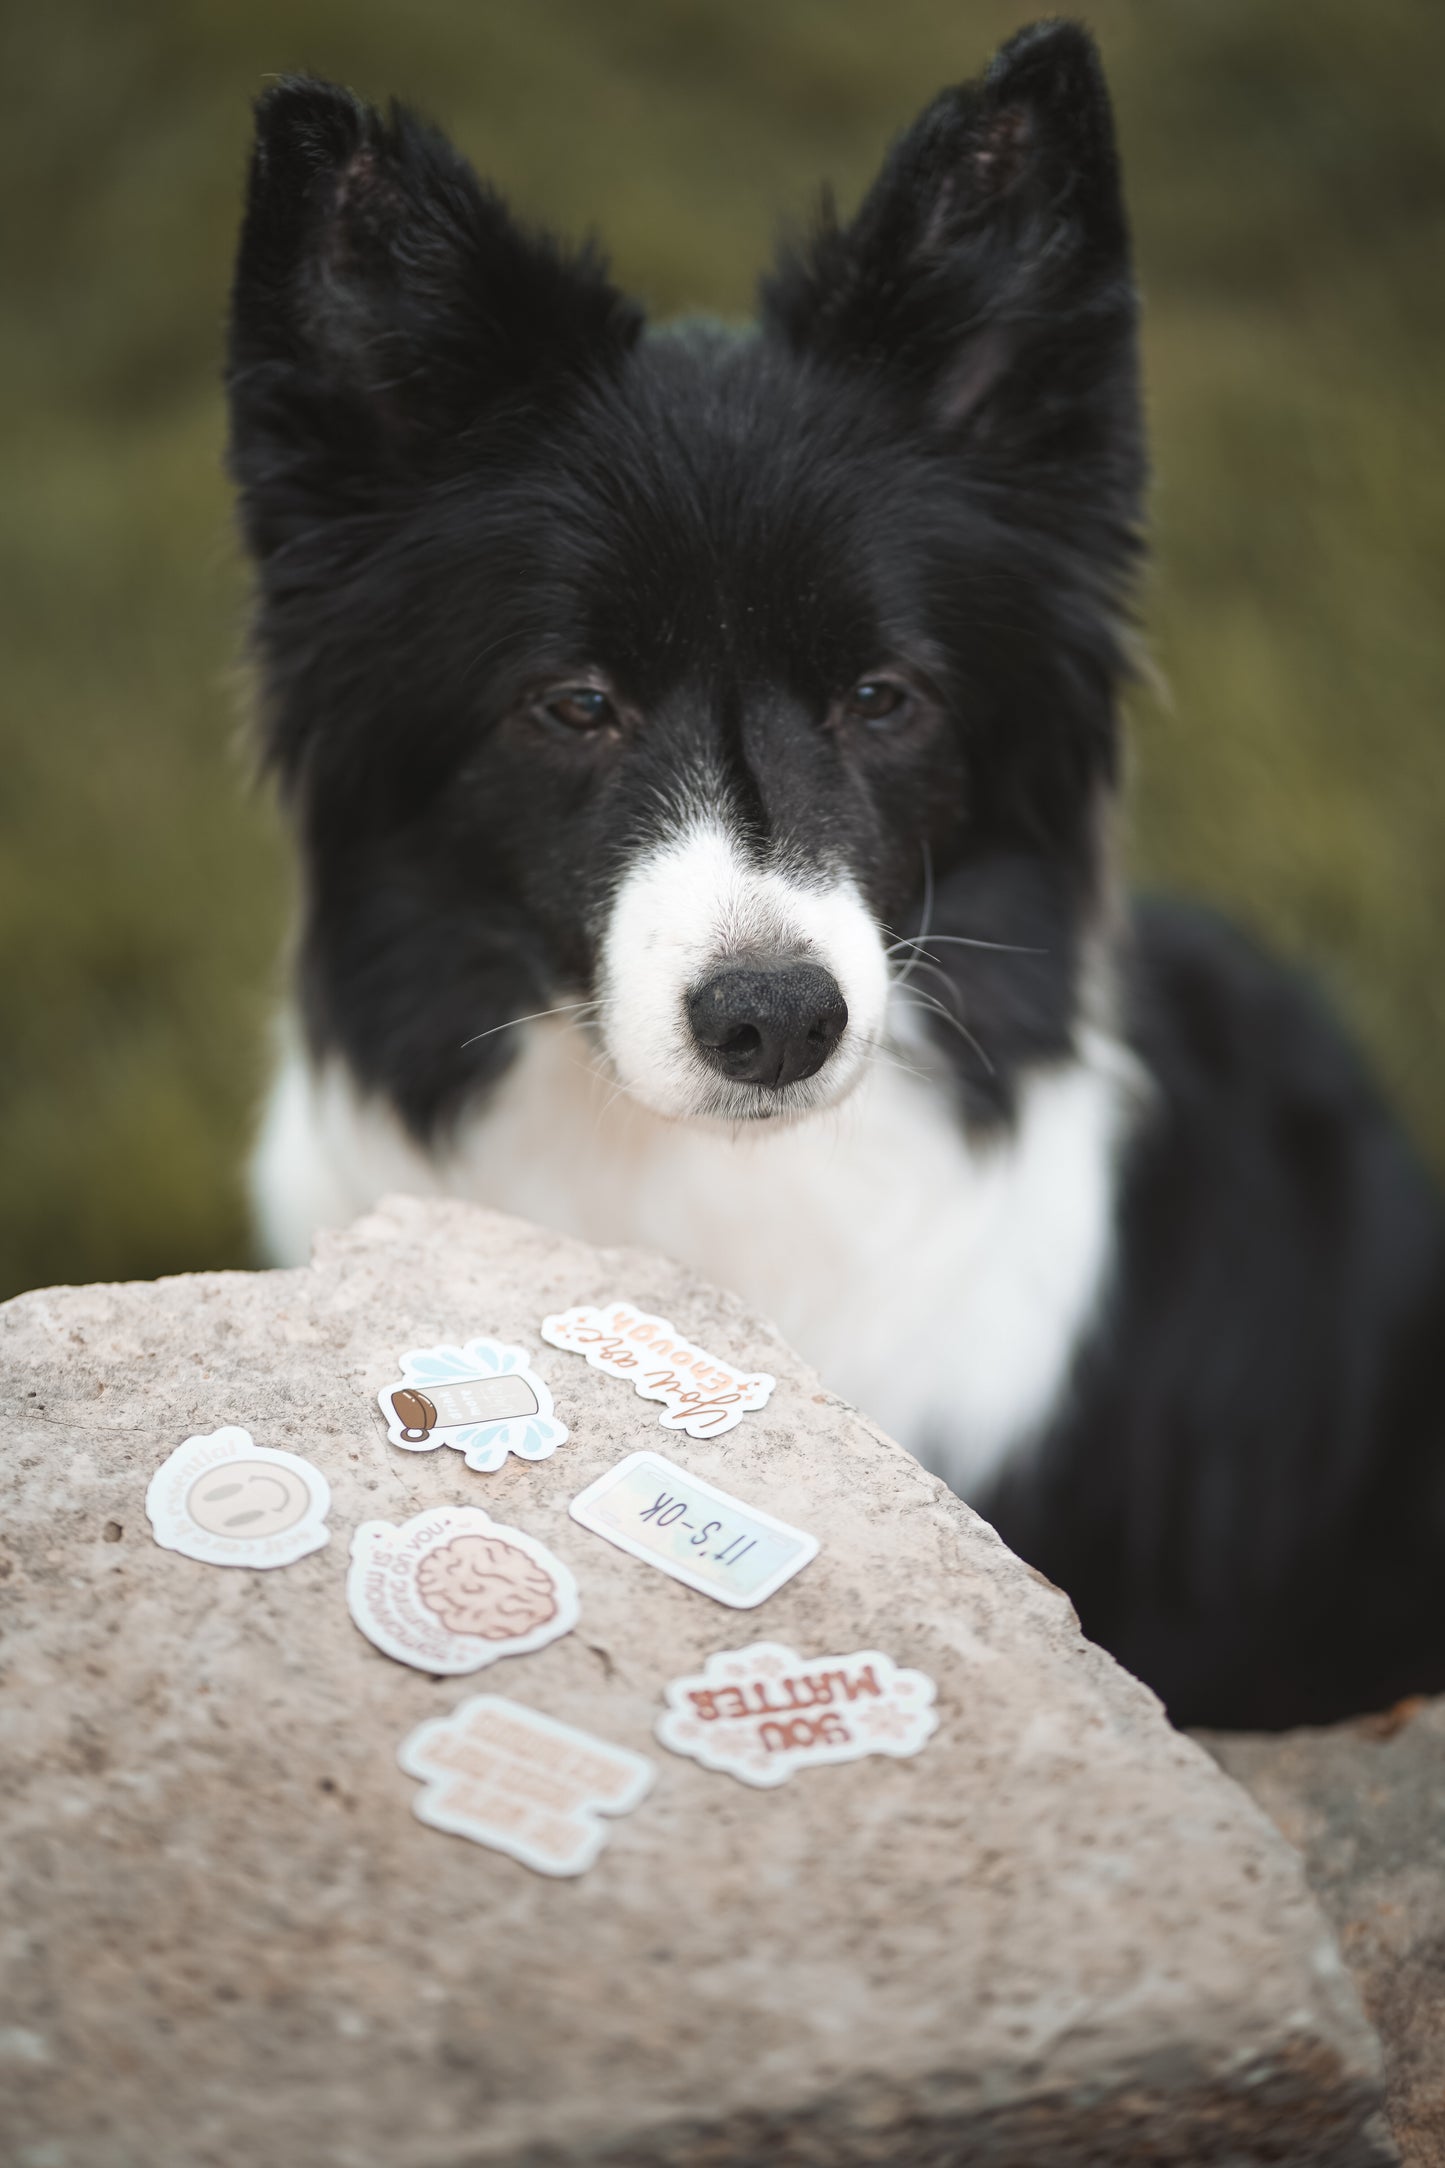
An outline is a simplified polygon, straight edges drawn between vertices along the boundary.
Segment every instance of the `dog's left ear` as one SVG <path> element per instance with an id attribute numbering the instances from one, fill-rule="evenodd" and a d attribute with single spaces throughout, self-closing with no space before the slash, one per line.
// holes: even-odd
<path id="1" fill-rule="evenodd" d="M 295 77 L 278 83 L 259 99 L 247 202 L 232 293 L 227 379 L 231 416 L 231 466 L 241 490 L 246 537 L 262 559 L 307 524 L 373 505 L 399 482 L 437 468 L 490 423 L 560 397 L 585 375 L 617 365 L 638 335 L 642 314 L 608 281 L 605 264 L 589 247 L 575 252 L 521 226 L 446 139 L 397 105 L 386 118 L 338 85 Z"/>
<path id="2" fill-rule="evenodd" d="M 809 245 L 785 257 L 763 288 L 763 319 L 796 350 L 878 380 L 932 429 L 1048 465 L 1066 484 L 1093 452 L 1114 460 L 1137 440 L 1136 307 L 1108 91 L 1093 40 L 1075 23 L 1045 22 L 1016 34 L 979 80 L 942 93 L 897 143 L 851 225 L 840 226 L 829 203 Z"/>

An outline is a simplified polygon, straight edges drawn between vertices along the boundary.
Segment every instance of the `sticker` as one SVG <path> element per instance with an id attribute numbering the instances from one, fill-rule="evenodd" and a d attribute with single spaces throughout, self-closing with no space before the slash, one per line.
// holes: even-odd
<path id="1" fill-rule="evenodd" d="M 744 1414 L 764 1407 L 777 1381 L 767 1373 L 744 1373 L 680 1336 L 668 1321 L 642 1312 L 622 1301 L 600 1306 L 581 1306 L 543 1319 L 540 1335 L 554 1347 L 584 1355 L 590 1367 L 631 1382 L 642 1397 L 665 1403 L 661 1424 L 700 1439 L 718 1436 L 735 1427 Z"/>
<path id="2" fill-rule="evenodd" d="M 657 1739 L 671 1750 L 762 1789 L 781 1785 L 799 1768 L 850 1761 L 875 1753 L 897 1757 L 916 1755 L 937 1728 L 934 1682 L 922 1672 L 901 1668 L 875 1649 L 805 1660 L 787 1645 L 760 1641 L 745 1648 L 712 1655 L 700 1674 L 674 1680 L 666 1689 L 667 1708 L 656 1724 Z"/>
<path id="3" fill-rule="evenodd" d="M 391 1443 L 411 1452 L 427 1452 L 446 1444 L 464 1453 L 466 1466 L 481 1473 L 501 1469 L 509 1452 L 526 1461 L 547 1458 L 568 1438 L 568 1429 L 555 1419 L 549 1389 L 530 1366 L 526 1349 L 475 1338 L 463 1347 L 445 1346 L 408 1352 L 401 1358 L 402 1378 L 381 1391 L 379 1399 Z"/>
<path id="4" fill-rule="evenodd" d="M 331 1502 L 328 1482 L 312 1464 L 288 1452 L 255 1445 L 248 1430 L 231 1426 L 210 1434 L 188 1438 L 151 1477 L 145 1507 L 157 1543 L 199 1562 L 260 1568 L 284 1567 L 329 1543 L 325 1518 Z"/>
<path id="5" fill-rule="evenodd" d="M 540 1873 L 556 1876 L 578 1875 L 593 1864 L 609 1833 L 598 1816 L 617 1816 L 635 1809 L 650 1788 L 656 1769 L 647 1758 L 599 1739 L 504 1697 L 484 1693 L 468 1699 L 448 1716 L 424 1723 L 404 1741 L 397 1756 L 402 1769 L 427 1787 L 413 1802 L 413 1812 L 428 1825 L 509 1854 Z"/>
<path id="6" fill-rule="evenodd" d="M 625 1458 L 570 1502 L 570 1516 L 585 1527 L 686 1584 L 736 1609 L 750 1609 L 762 1603 L 818 1553 L 818 1539 L 742 1502 L 654 1453 L 640 1451 Z"/>
<path id="7" fill-rule="evenodd" d="M 346 1596 L 354 1622 L 374 1645 L 397 1660 L 433 1674 L 462 1674 L 477 1671 L 502 1657 L 531 1653 L 572 1629 L 578 1617 L 578 1592 L 572 1573 L 537 1540 L 514 1528 L 495 1523 L 481 1508 L 446 1506 L 420 1513 L 401 1527 L 381 1520 L 363 1523 L 353 1538 Z"/>

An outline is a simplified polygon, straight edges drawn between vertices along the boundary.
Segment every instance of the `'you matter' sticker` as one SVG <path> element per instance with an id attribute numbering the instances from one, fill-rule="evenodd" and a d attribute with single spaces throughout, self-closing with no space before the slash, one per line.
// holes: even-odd
<path id="1" fill-rule="evenodd" d="M 701 1673 L 674 1680 L 666 1689 L 667 1708 L 655 1727 L 662 1745 L 759 1788 L 775 1788 L 800 1768 L 849 1761 L 876 1754 L 900 1758 L 917 1754 L 937 1728 L 934 1682 L 923 1672 L 899 1667 L 883 1652 L 868 1650 L 805 1659 L 785 1644 L 763 1642 L 711 1655 Z"/>

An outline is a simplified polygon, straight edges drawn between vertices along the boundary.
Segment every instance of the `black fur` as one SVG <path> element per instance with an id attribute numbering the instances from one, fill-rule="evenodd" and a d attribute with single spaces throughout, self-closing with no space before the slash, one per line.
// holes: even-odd
<path id="1" fill-rule="evenodd" d="M 310 1042 L 393 1102 L 419 1140 L 439 1140 L 513 1058 L 514 1035 L 487 1027 L 592 991 L 600 915 L 660 804 L 706 773 L 744 831 L 808 864 L 847 864 L 884 927 L 914 929 L 929 885 L 933 930 L 999 944 L 928 951 L 959 997 L 974 1043 L 951 1036 L 960 1118 L 980 1132 L 1009 1121 L 1020 1076 L 1072 1051 L 1091 976 L 1118 976 L 1129 1034 L 1157 1087 L 1127 1164 L 1118 1281 L 1055 1432 L 985 1502 L 1006 1537 L 1074 1593 L 1086 1627 L 1163 1692 L 1179 1719 L 1271 1723 L 1330 1714 L 1445 1681 L 1440 1404 L 1428 1343 L 1445 1317 L 1440 1212 L 1349 1053 L 1295 985 L 1208 921 L 1143 913 L 1113 932 L 1104 816 L 1118 769 L 1116 704 L 1144 478 L 1132 278 L 1107 96 L 1092 42 L 1076 26 L 1045 23 L 1014 38 L 979 82 L 944 93 L 898 143 L 854 220 L 824 219 L 764 284 L 759 328 L 646 330 L 597 257 L 527 233 L 443 140 L 398 111 L 388 123 L 333 86 L 291 81 L 262 98 L 230 328 L 231 459 L 259 584 L 256 631 L 270 758 L 297 813 L 306 875 L 301 972 Z M 851 686 L 886 663 L 914 688 L 901 723 L 876 730 L 839 707 Z M 554 719 L 547 692 L 587 671 L 613 688 L 616 728 L 579 732 Z"/>
<path id="2" fill-rule="evenodd" d="M 1029 1462 L 978 1503 L 1012 1545 L 1071 1592 L 1086 1630 L 1155 1687 L 1180 1722 L 1266 1728 L 1330 1720 L 1445 1684 L 1445 1219 L 1428 1180 L 1356 1058 L 1310 988 L 1204 913 L 1158 905 L 1138 910 L 1129 972 L 1130 1036 L 1153 1078 L 1154 1097 L 1127 1164 L 1117 1281 L 1101 1327 L 1081 1356 L 1071 1408 Z"/>

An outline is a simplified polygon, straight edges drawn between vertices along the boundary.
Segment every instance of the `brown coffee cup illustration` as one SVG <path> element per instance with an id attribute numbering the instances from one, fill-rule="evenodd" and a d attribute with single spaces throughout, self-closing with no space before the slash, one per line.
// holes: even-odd
<path id="1" fill-rule="evenodd" d="M 434 1429 L 507 1420 L 539 1413 L 538 1399 L 525 1378 L 514 1373 L 497 1376 L 456 1381 L 424 1391 L 414 1386 L 399 1386 L 390 1391 L 390 1403 L 406 1443 L 423 1442 Z"/>

